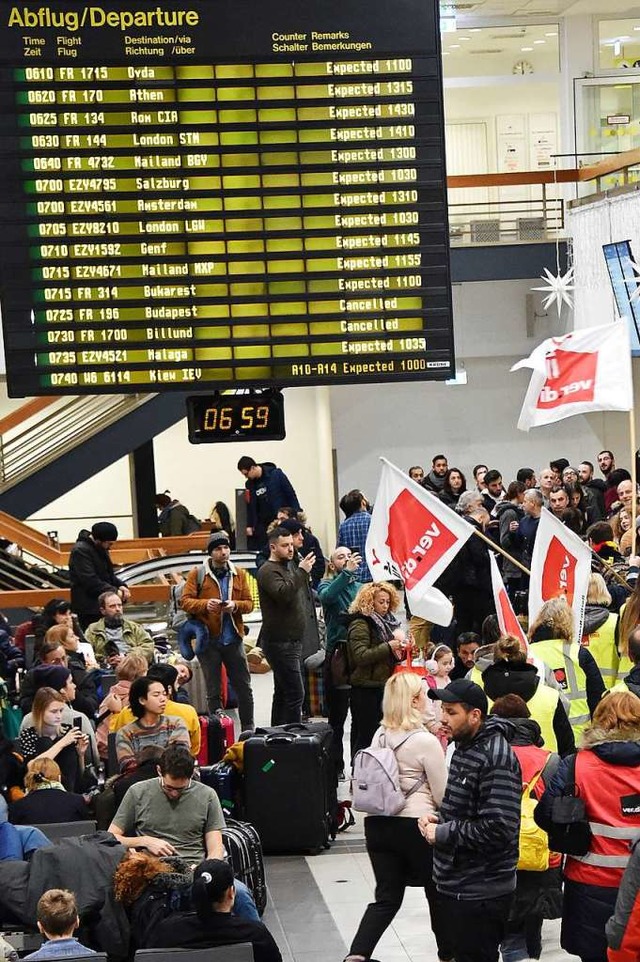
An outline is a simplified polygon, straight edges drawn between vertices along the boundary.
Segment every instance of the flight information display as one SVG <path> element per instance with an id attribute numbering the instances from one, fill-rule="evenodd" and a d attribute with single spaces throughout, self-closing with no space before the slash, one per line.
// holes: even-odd
<path id="1" fill-rule="evenodd" d="M 79 0 L 14 3 L 2 0 L 0 7 L 0 289 L 9 395 L 212 389 L 451 378 L 454 368 L 438 9 L 436 0 L 225 0 Z"/>

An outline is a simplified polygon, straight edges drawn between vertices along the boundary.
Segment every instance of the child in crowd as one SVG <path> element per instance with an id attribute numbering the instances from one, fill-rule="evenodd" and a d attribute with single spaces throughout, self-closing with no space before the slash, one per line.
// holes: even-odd
<path id="1" fill-rule="evenodd" d="M 37 951 L 26 956 L 24 960 L 36 960 L 55 959 L 72 956 L 74 958 L 96 954 L 93 950 L 82 945 L 73 935 L 79 924 L 77 904 L 73 893 L 63 889 L 50 889 L 43 894 L 37 904 L 37 924 L 40 931 L 47 940 Z"/>
<path id="2" fill-rule="evenodd" d="M 427 680 L 429 687 L 439 689 L 444 688 L 450 683 L 450 675 L 455 663 L 453 652 L 447 645 L 440 644 L 433 647 L 426 663 L 426 667 L 429 674 Z M 442 712 L 442 702 L 428 699 L 425 717 L 425 727 L 437 737 L 446 752 L 448 741 L 441 728 Z"/>

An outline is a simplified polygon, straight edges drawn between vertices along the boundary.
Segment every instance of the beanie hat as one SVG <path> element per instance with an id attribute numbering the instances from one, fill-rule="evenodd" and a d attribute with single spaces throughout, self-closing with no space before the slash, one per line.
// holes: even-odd
<path id="1" fill-rule="evenodd" d="M 117 540 L 118 536 L 118 531 L 116 527 L 113 523 L 106 521 L 102 521 L 94 524 L 91 529 L 91 534 L 96 541 L 104 542 Z"/>
<path id="2" fill-rule="evenodd" d="M 212 531 L 207 546 L 207 553 L 210 554 L 216 547 L 225 546 L 230 547 L 230 540 L 229 535 L 225 530 Z"/>
<path id="3" fill-rule="evenodd" d="M 68 678 L 71 673 L 69 669 L 65 667 L 57 665 L 38 665 L 33 670 L 33 676 L 36 690 L 45 687 L 49 687 L 59 692 L 66 684 Z"/>
<path id="4" fill-rule="evenodd" d="M 296 534 L 304 529 L 304 525 L 299 521 L 295 519 L 286 519 L 281 522 L 279 526 L 283 528 L 292 534 Z"/>

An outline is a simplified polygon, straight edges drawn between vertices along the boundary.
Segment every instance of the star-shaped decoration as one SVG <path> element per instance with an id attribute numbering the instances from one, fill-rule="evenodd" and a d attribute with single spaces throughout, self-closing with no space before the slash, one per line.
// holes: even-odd
<path id="1" fill-rule="evenodd" d="M 625 280 L 625 286 L 630 288 L 634 285 L 634 290 L 629 293 L 629 300 L 630 302 L 640 297 L 640 266 L 632 258 L 628 258 L 628 263 L 636 275 L 633 279 Z"/>
<path id="2" fill-rule="evenodd" d="M 573 298 L 571 293 L 574 289 L 573 281 L 574 271 L 572 266 L 564 275 L 559 272 L 554 276 L 546 267 L 542 276 L 544 282 L 544 286 L 531 288 L 532 290 L 543 291 L 546 295 L 543 301 L 543 306 L 546 310 L 555 302 L 558 314 L 560 316 L 563 302 L 571 309 L 573 308 Z"/>

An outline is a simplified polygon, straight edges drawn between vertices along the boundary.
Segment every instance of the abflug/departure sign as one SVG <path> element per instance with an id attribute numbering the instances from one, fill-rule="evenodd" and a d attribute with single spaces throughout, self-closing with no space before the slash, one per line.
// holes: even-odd
<path id="1" fill-rule="evenodd" d="M 439 42 L 435 0 L 198 0 L 84 3 L 72 1 L 0 5 L 0 253 L 2 309 L 10 395 L 86 393 L 425 379 L 451 376 L 453 357 Z"/>

